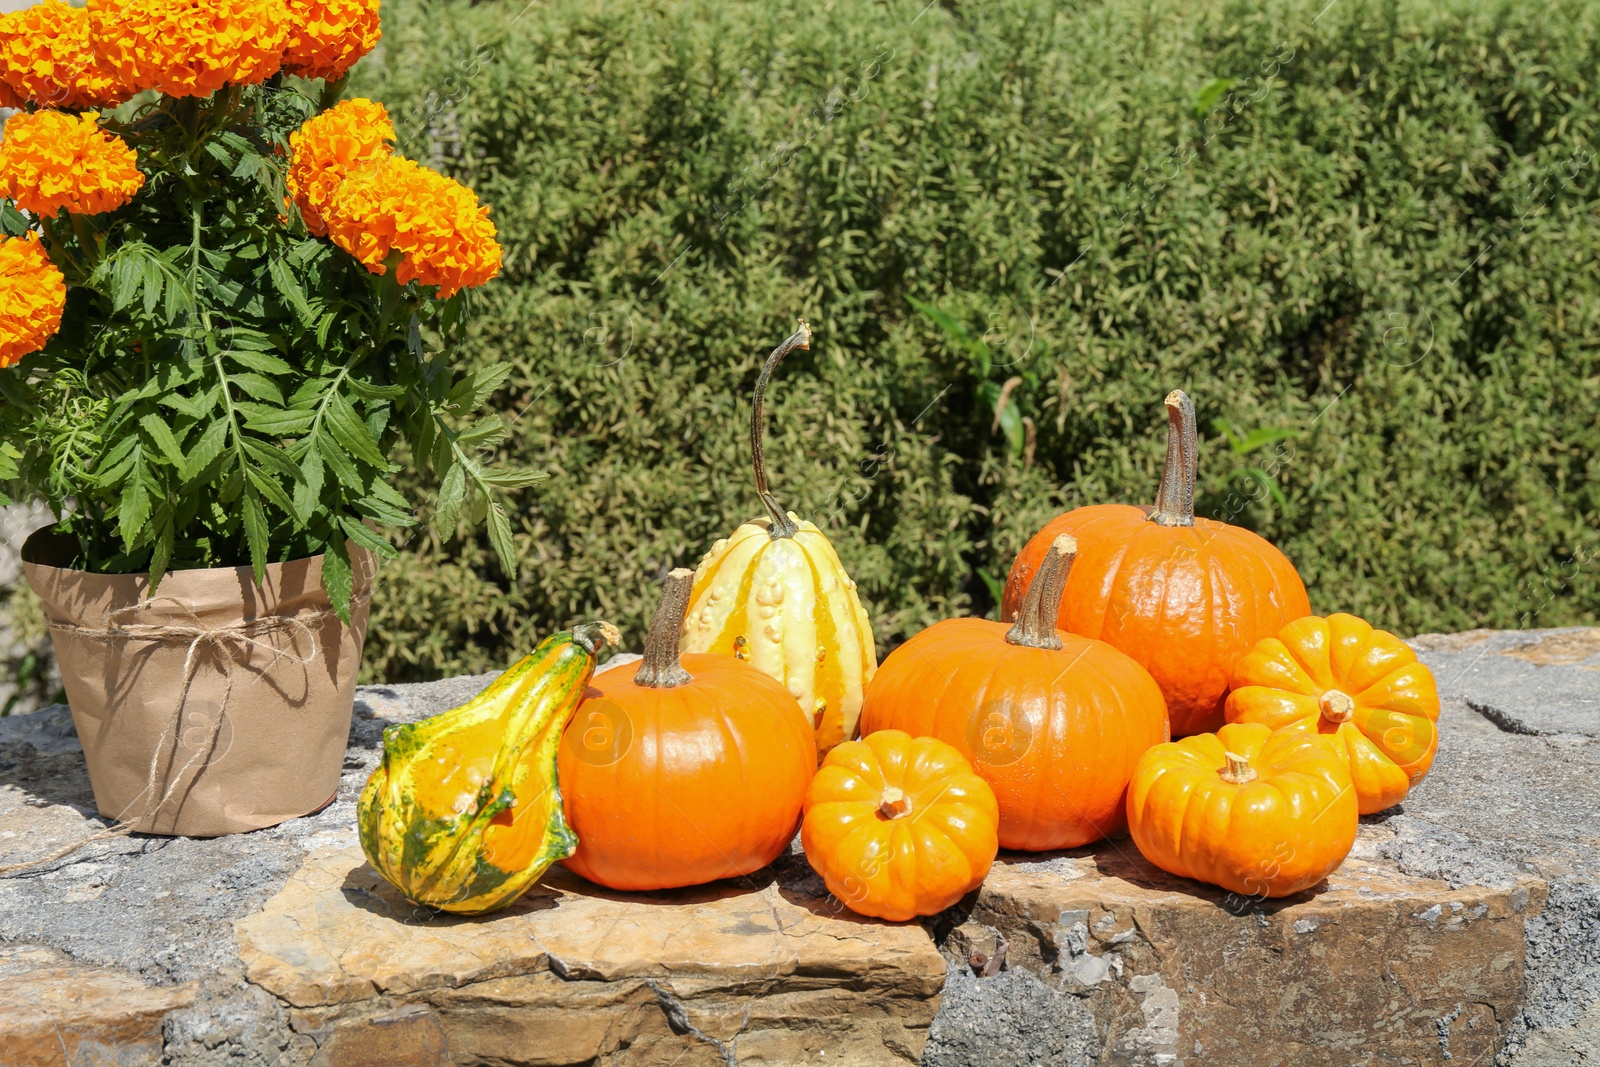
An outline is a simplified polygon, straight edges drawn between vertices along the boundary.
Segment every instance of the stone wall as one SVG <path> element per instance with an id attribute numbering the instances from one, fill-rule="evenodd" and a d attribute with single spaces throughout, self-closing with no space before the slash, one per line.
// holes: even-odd
<path id="1" fill-rule="evenodd" d="M 1241 902 L 1151 868 L 1124 837 L 1067 853 L 1002 855 L 982 890 L 927 923 L 891 925 L 856 918 L 831 899 L 796 849 L 754 877 L 660 895 L 610 894 L 557 868 L 511 910 L 479 920 L 442 916 L 407 904 L 367 867 L 354 840 L 354 797 L 376 761 L 383 726 L 434 714 L 478 691 L 488 677 L 361 690 L 338 801 L 323 812 L 261 832 L 217 839 L 113 838 L 0 882 L 0 1046 L 5 1064 L 367 1065 L 780 1064 L 1119 1067 L 1424 1067 L 1596 1067 L 1600 1059 L 1600 842 L 1592 828 L 1600 781 L 1600 629 L 1417 638 L 1446 698 L 1436 768 L 1400 808 L 1363 820 L 1355 852 L 1323 886 L 1278 902 Z M 69 715 L 61 707 L 0 724 L 0 865 L 83 840 L 99 825 Z"/>

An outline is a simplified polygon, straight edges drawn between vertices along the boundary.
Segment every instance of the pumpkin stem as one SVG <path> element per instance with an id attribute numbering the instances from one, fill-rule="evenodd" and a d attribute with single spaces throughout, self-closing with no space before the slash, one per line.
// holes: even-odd
<path id="1" fill-rule="evenodd" d="M 1190 398 L 1181 390 L 1174 390 L 1164 398 L 1169 420 L 1166 458 L 1155 506 L 1148 519 L 1164 526 L 1193 526 L 1198 444 L 1195 410 Z"/>
<path id="2" fill-rule="evenodd" d="M 1077 543 L 1071 535 L 1062 534 L 1054 540 L 1029 586 L 1016 618 L 1005 639 L 1009 644 L 1053 650 L 1059 650 L 1064 646 L 1055 627 L 1062 597 L 1077 551 Z"/>
<path id="3" fill-rule="evenodd" d="M 906 817 L 911 813 L 912 805 L 911 799 L 899 788 L 890 786 L 884 789 L 878 811 L 880 815 L 886 819 L 892 820 Z"/>
<path id="4" fill-rule="evenodd" d="M 1341 691 L 1336 689 L 1325 692 L 1320 696 L 1318 704 L 1323 718 L 1331 723 L 1337 724 L 1349 721 L 1353 716 L 1356 705 L 1352 697 Z"/>
<path id="5" fill-rule="evenodd" d="M 1246 758 L 1230 752 L 1225 752 L 1226 765 L 1217 772 L 1222 780 L 1231 784 L 1242 785 L 1254 780 L 1258 777 L 1257 772 L 1251 767 Z"/>
<path id="6" fill-rule="evenodd" d="M 684 685 L 692 679 L 681 664 L 679 647 L 693 584 L 694 572 L 686 568 L 676 568 L 667 575 L 659 604 L 646 639 L 642 662 L 632 681 L 641 687 L 666 689 Z"/>
<path id="7" fill-rule="evenodd" d="M 769 491 L 762 440 L 764 427 L 764 402 L 766 388 L 778 363 L 794 348 L 808 349 L 811 336 L 810 326 L 803 320 L 799 320 L 799 329 L 771 352 L 763 365 L 755 386 L 750 435 L 756 491 L 771 518 L 770 538 L 774 540 L 793 537 L 799 532 L 799 526 L 778 503 Z"/>

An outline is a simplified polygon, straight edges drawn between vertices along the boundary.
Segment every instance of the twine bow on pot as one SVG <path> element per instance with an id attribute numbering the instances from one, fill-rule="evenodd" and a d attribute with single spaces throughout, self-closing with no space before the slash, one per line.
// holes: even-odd
<path id="1" fill-rule="evenodd" d="M 172 805 L 165 819 L 170 833 L 197 779 L 221 756 L 216 750 L 227 715 L 241 651 L 246 661 L 258 650 L 269 656 L 264 672 L 288 658 L 305 670 L 321 655 L 315 632 L 337 615 L 331 607 L 298 611 L 295 616 L 269 615 L 228 624 L 210 625 L 175 597 L 155 597 L 106 613 L 102 626 L 94 627 L 50 619 L 51 633 L 107 645 L 188 643 L 181 680 L 171 716 L 158 739 L 144 788 L 119 812 L 111 826 L 83 840 L 27 862 L 0 865 L 0 876 L 10 875 L 66 857 L 95 842 L 126 836 L 142 828 L 159 833 L 163 811 Z M 209 651 L 223 681 L 222 695 L 208 721 L 185 726 L 191 691 Z M 190 624 L 132 622 L 158 604 L 171 605 L 194 622 Z M 311 647 L 308 655 L 294 655 L 269 638 L 288 633 L 290 648 L 298 648 L 302 639 Z M 172 768 L 182 747 L 191 749 L 181 766 Z M 184 746 L 185 735 L 193 735 L 194 741 Z"/>

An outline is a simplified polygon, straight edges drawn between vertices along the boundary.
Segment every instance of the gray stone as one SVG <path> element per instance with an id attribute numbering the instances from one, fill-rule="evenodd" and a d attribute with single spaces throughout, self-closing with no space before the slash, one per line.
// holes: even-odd
<path id="1" fill-rule="evenodd" d="M 1546 906 L 1527 926 L 1527 999 L 1497 1062 L 1515 1067 L 1568 1067 L 1600 1060 L 1600 837 L 1593 828 L 1600 786 L 1600 662 L 1600 628 L 1421 636 L 1412 642 L 1438 679 L 1445 702 L 1439 759 L 1429 777 L 1395 810 L 1367 820 L 1394 831 L 1386 850 L 1403 871 L 1456 884 L 1505 884 L 1519 873 L 1536 875 L 1549 882 Z M 1576 1048 L 1592 1059 L 1573 1059 Z"/>
<path id="2" fill-rule="evenodd" d="M 1423 880 L 1397 897 L 1393 921 L 1408 946 L 1420 993 L 1404 1005 L 1411 1039 L 1465 1063 L 1489 1032 L 1505 1035 L 1494 1061 L 1505 1067 L 1587 1067 L 1600 1047 L 1600 835 L 1592 829 L 1600 778 L 1600 731 L 1595 724 L 1597 631 L 1425 636 L 1415 642 L 1446 694 L 1439 761 L 1403 806 L 1365 820 L 1343 889 L 1236 916 L 1194 883 L 1168 884 L 1142 867 L 1125 839 L 1072 854 L 1008 857 L 984 891 L 926 925 L 949 966 L 937 1017 L 896 1028 L 892 1060 L 914 1061 L 924 1032 L 926 1064 L 1244 1063 L 1192 1034 L 1208 1010 L 1229 1025 L 1266 1026 L 1280 1009 L 1222 989 L 1199 1011 L 1198 993 L 1169 977 L 1187 967 L 1227 978 L 1226 955 L 1244 946 L 1268 967 L 1332 936 L 1329 907 L 1384 895 L 1369 886 Z M 405 1049 L 406 1062 L 443 1062 L 444 1047 L 461 1062 L 517 1063 L 515 1045 L 495 1045 L 463 1020 L 480 1018 L 523 1033 L 530 1004 L 561 1021 L 563 998 L 578 997 L 640 1040 L 632 1054 L 722 1063 L 724 1045 L 741 1061 L 782 1062 L 821 1010 L 887 1027 L 882 990 L 854 995 L 808 974 L 750 995 L 748 1039 L 707 1043 L 683 1028 L 704 1029 L 696 1008 L 734 995 L 641 979 L 625 989 L 569 979 L 560 968 L 329 1008 L 304 1009 L 271 990 L 286 981 L 281 967 L 268 985 L 250 978 L 240 951 L 239 923 L 285 906 L 285 891 L 355 847 L 353 800 L 377 760 L 383 726 L 459 705 L 493 675 L 360 691 L 338 801 L 323 812 L 256 833 L 216 839 L 118 838 L 96 841 L 69 856 L 0 880 L 0 940 L 14 961 L 0 976 L 19 992 L 31 982 L 90 988 L 133 1049 L 153 1048 L 171 1065 L 356 1063 L 370 1050 Z M 66 709 L 0 721 L 0 863 L 25 860 L 83 840 L 100 826 Z M 1448 961 L 1463 975 L 1476 941 L 1502 946 L 1514 930 L 1521 956 L 1483 977 L 1494 989 L 1457 1001 L 1425 982 L 1427 937 L 1451 937 Z M 793 850 L 764 877 L 789 907 L 828 909 L 824 889 Z M 971 949 L 992 953 L 999 934 L 1010 938 L 1004 970 L 978 978 L 969 963 Z M 1346 1066 L 1355 1060 L 1302 1045 L 1295 1063 Z M 1222 953 L 1182 932 L 1207 924 L 1226 942 Z M 718 1007 L 704 1017 L 737 1030 Z M 352 881 L 352 899 L 377 899 Z M 1297 981 L 1316 980 L 1309 963 Z"/>
<path id="3" fill-rule="evenodd" d="M 987 978 L 974 976 L 970 968 L 951 964 L 938 1016 L 934 1019 L 921 1067 L 1026 1067 L 1043 1064 L 1052 1067 L 1088 1067 L 1096 1063 L 1099 1042 L 1092 1014 L 1080 998 L 1063 992 L 1027 970 L 1006 970 Z"/>

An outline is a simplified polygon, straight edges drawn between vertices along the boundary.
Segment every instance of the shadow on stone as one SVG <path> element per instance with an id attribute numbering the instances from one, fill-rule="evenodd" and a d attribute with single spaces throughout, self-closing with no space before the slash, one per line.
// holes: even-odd
<path id="1" fill-rule="evenodd" d="M 413 902 L 379 875 L 370 865 L 364 863 L 347 873 L 340 888 L 341 895 L 354 907 L 408 925 L 424 925 L 438 927 L 451 927 L 489 921 L 502 917 L 552 909 L 558 905 L 555 896 L 537 884 L 509 907 L 483 915 L 457 915 Z"/>

